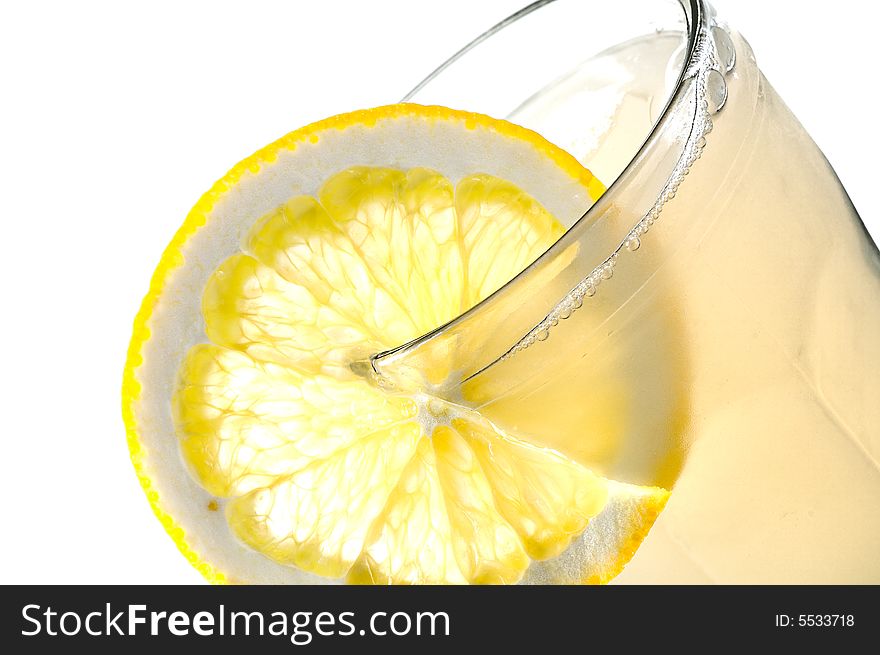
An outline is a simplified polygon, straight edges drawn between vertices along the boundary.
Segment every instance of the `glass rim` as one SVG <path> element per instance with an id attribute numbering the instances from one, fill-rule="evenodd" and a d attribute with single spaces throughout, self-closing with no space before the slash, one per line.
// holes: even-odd
<path id="1" fill-rule="evenodd" d="M 686 23 L 687 35 L 683 63 L 675 83 L 666 98 L 663 108 L 645 138 L 616 177 L 608 185 L 602 199 L 612 198 L 625 183 L 629 173 L 635 169 L 654 144 L 659 141 L 664 130 L 673 120 L 672 115 L 692 70 L 699 65 L 702 54 L 699 47 L 701 33 L 708 24 L 711 9 L 706 0 L 677 0 Z M 377 362 L 395 360 L 439 335 L 453 329 L 496 300 L 504 290 L 553 252 L 564 240 L 566 235 L 573 232 L 600 210 L 601 202 L 596 202 L 571 224 L 561 238 L 553 244 L 526 268 L 488 296 L 450 320 L 402 344 L 373 354 L 369 359 L 374 373 L 381 379 L 384 375 L 376 366 Z M 558 0 L 535 0 L 486 30 L 457 51 L 411 89 L 399 102 L 408 102 L 432 81 L 463 56 L 500 31 L 525 17 Z"/>
<path id="2" fill-rule="evenodd" d="M 663 127 L 667 123 L 676 98 L 688 77 L 688 73 L 698 62 L 700 54 L 697 48 L 701 27 L 709 10 L 706 0 L 677 0 L 683 12 L 687 25 L 686 55 L 677 79 L 666 100 L 664 106 L 643 142 L 629 160 L 627 164 L 608 186 L 605 193 L 610 194 L 621 179 L 625 177 L 627 172 L 657 138 Z M 535 0 L 529 4 L 498 22 L 461 48 L 423 79 L 402 98 L 399 102 L 409 102 L 412 98 L 445 70 L 467 53 L 500 31 L 541 8 L 558 0 Z M 569 230 L 573 228 L 590 213 L 591 207 L 583 216 L 573 223 Z"/>

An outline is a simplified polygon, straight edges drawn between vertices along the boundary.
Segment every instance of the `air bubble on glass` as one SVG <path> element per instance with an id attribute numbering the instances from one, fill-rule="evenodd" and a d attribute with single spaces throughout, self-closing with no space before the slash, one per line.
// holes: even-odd
<path id="1" fill-rule="evenodd" d="M 719 26 L 714 26 L 711 30 L 715 43 L 719 64 L 723 73 L 729 73 L 735 67 L 736 59 L 736 51 L 732 39 L 725 29 Z"/>
<path id="2" fill-rule="evenodd" d="M 728 91 L 727 84 L 722 74 L 717 70 L 712 69 L 707 73 L 706 84 L 706 94 L 710 113 L 716 113 L 722 110 L 726 103 L 728 95 Z"/>

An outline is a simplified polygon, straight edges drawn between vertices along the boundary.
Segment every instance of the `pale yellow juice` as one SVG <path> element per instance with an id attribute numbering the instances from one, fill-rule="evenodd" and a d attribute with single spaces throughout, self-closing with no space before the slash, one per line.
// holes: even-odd
<path id="1" fill-rule="evenodd" d="M 880 581 L 880 511 L 880 255 L 825 159 L 748 57 L 742 55 L 731 83 L 729 104 L 718 116 L 708 147 L 650 240 L 669 253 L 656 294 L 678 314 L 689 420 L 681 433 L 687 453 L 670 502 L 639 554 L 620 578 L 620 582 L 863 583 Z M 738 51 L 749 56 L 748 46 L 738 39 Z"/>
<path id="2" fill-rule="evenodd" d="M 878 583 L 880 574 L 880 256 L 826 160 L 758 70 L 748 44 L 734 34 L 737 63 L 725 76 L 728 93 L 722 110 L 712 115 L 713 130 L 705 135 L 706 146 L 649 231 L 616 258 L 613 274 L 529 346 L 450 381 L 444 393 L 480 410 L 501 427 L 570 456 L 614 479 L 672 487 L 670 502 L 618 582 L 661 583 Z M 609 123 L 596 133 L 596 116 L 589 116 L 590 91 L 600 91 L 608 61 L 584 65 L 581 73 L 542 90 L 509 116 L 569 149 L 599 176 L 616 174 L 634 150 L 660 111 L 650 78 L 606 112 Z M 613 187 L 602 219 L 587 227 L 593 241 L 585 238 L 558 256 L 559 276 L 549 270 L 532 299 L 540 315 L 570 290 L 574 260 L 592 261 L 605 246 L 616 242 L 640 214 L 619 201 Z M 504 328 L 480 317 L 478 308 L 455 341 L 478 360 L 481 343 L 490 351 Z M 619 61 L 675 57 L 676 40 L 660 35 L 633 42 L 610 55 Z M 415 350 L 408 362 L 417 367 L 420 354 Z"/>

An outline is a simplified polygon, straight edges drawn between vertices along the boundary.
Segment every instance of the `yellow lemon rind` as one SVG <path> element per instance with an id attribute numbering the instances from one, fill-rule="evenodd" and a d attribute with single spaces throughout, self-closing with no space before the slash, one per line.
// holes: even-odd
<path id="1" fill-rule="evenodd" d="M 581 578 L 581 584 L 590 585 L 604 585 L 620 574 L 636 553 L 668 501 L 670 491 L 660 488 L 652 488 L 640 506 L 643 527 L 631 533 L 618 552 L 613 564 L 610 568 L 599 573 Z"/>
<path id="2" fill-rule="evenodd" d="M 466 129 L 487 128 L 508 137 L 528 142 L 570 176 L 587 188 L 594 200 L 604 192 L 604 186 L 571 155 L 551 143 L 535 132 L 508 122 L 495 119 L 485 115 L 442 107 L 401 103 L 337 115 L 314 123 L 289 133 L 238 163 L 203 195 L 193 207 L 163 253 L 151 279 L 148 291 L 135 318 L 123 374 L 122 395 L 122 413 L 131 461 L 152 510 L 181 553 L 212 584 L 224 584 L 229 582 L 225 574 L 206 561 L 189 545 L 184 531 L 170 514 L 162 508 L 159 494 L 146 470 L 145 453 L 135 416 L 135 407 L 141 396 L 141 385 L 136 376 L 136 370 L 143 364 L 142 348 L 150 337 L 149 321 L 167 280 L 184 263 L 183 248 L 188 241 L 207 221 L 216 201 L 231 190 L 247 172 L 258 173 L 262 164 L 274 162 L 282 151 L 296 149 L 298 144 L 306 142 L 315 143 L 320 139 L 320 133 L 330 129 L 343 130 L 355 125 L 371 126 L 381 120 L 411 116 L 432 120 L 462 120 Z"/>

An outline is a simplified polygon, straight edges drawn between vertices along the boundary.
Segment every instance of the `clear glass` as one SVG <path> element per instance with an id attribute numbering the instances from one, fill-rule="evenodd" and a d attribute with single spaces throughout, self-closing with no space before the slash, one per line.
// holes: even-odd
<path id="1" fill-rule="evenodd" d="M 628 0 L 615 3 L 579 0 L 536 1 L 466 47 L 407 96 L 407 100 L 484 112 L 531 128 L 573 153 L 610 188 L 584 216 L 559 217 L 571 227 L 562 239 L 517 278 L 455 321 L 371 361 L 383 385 L 430 387 L 436 394 L 477 408 L 502 427 L 560 451 L 615 479 L 673 488 L 669 504 L 618 582 L 702 583 L 880 583 L 880 338 L 880 254 L 827 161 L 758 69 L 751 48 L 701 0 Z M 457 374 L 445 380 L 425 380 L 421 374 L 439 357 Z M 560 46 L 551 50 L 528 47 L 549 41 Z"/>

